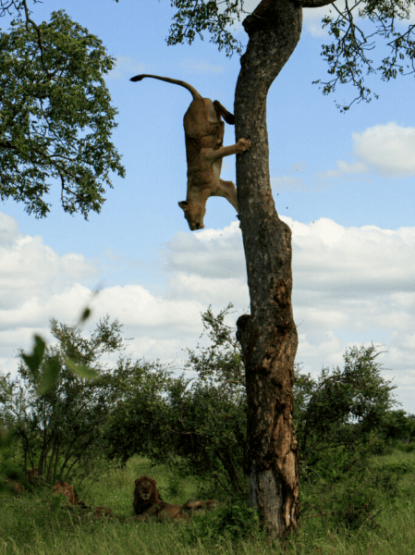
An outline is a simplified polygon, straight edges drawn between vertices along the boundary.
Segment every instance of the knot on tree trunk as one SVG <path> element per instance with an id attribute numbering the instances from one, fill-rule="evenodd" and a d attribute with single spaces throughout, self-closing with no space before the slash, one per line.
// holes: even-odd
<path id="1" fill-rule="evenodd" d="M 263 29 L 267 27 L 272 27 L 274 26 L 272 21 L 270 21 L 270 15 L 269 10 L 274 0 L 263 0 L 257 7 L 250 15 L 246 17 L 242 24 L 245 30 L 249 36 L 258 29 Z"/>
<path id="2" fill-rule="evenodd" d="M 252 334 L 251 324 L 252 320 L 250 315 L 244 314 L 238 318 L 237 323 L 237 328 L 236 337 L 239 343 L 241 344 L 243 353 L 245 353 L 247 346 L 252 342 L 251 338 Z"/>

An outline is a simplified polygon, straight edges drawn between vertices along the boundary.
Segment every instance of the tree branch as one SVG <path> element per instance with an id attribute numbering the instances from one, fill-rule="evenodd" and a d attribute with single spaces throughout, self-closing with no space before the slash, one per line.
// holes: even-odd
<path id="1" fill-rule="evenodd" d="M 299 3 L 303 8 L 312 8 L 321 7 L 332 4 L 336 1 L 334 0 L 300 0 Z"/>
<path id="2" fill-rule="evenodd" d="M 38 36 L 38 42 L 41 58 L 43 68 L 49 79 L 51 78 L 45 63 L 44 56 L 44 48 L 41 35 L 40 29 L 34 21 L 30 17 L 29 11 L 27 5 L 27 0 L 22 0 L 25 12 L 26 18 L 26 27 L 29 31 L 29 22 L 34 28 Z"/>
<path id="3" fill-rule="evenodd" d="M 0 141 L 0 148 L 4 148 L 17 150 L 17 147 L 10 141 Z"/>

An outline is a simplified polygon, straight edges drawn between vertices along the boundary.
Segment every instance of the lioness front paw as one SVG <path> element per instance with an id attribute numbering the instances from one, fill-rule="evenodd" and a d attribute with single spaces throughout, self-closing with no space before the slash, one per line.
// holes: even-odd
<path id="1" fill-rule="evenodd" d="M 239 152 L 243 152 L 249 149 L 252 145 L 250 141 L 246 139 L 242 138 L 238 140 L 237 144 L 238 150 Z"/>

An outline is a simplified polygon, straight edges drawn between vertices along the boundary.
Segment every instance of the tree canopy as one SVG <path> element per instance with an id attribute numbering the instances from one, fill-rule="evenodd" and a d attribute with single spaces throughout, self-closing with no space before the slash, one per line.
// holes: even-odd
<path id="1" fill-rule="evenodd" d="M 415 6 L 415 0 L 357 0 L 353 3 L 348 0 L 334 4 L 333 0 L 299 0 L 295 3 L 305 8 L 317 8 L 331 4 L 330 14 L 322 18 L 323 27 L 328 27 L 329 33 L 333 40 L 331 44 L 322 45 L 322 55 L 328 65 L 328 73 L 333 77 L 325 82 L 320 79 L 312 82 L 323 86 L 323 94 L 334 93 L 338 84 L 350 83 L 357 88 L 358 94 L 347 107 L 337 104 L 341 111 L 348 110 L 353 102 L 363 100 L 368 101 L 379 96 L 364 85 L 364 75 L 380 72 L 382 80 L 387 81 L 398 76 L 414 73 L 415 45 L 414 34 L 415 24 L 410 24 L 405 32 L 398 32 L 395 23 L 409 19 L 411 5 Z M 224 48 L 227 56 L 231 57 L 236 52 L 242 55 L 242 44 L 234 38 L 226 28 L 240 20 L 241 13 L 245 16 L 250 14 L 244 8 L 244 0 L 213 2 L 209 0 L 172 0 L 172 6 L 177 8 L 166 44 L 173 45 L 186 42 L 191 45 L 197 34 L 203 41 L 203 32 L 208 31 L 211 35 L 211 42 L 216 43 L 220 51 Z M 378 44 L 374 37 L 382 38 L 390 50 L 390 54 L 382 59 L 377 68 L 369 55 Z M 367 21 L 373 24 L 374 31 L 369 33 L 365 30 Z M 361 18 L 365 29 L 356 23 L 357 16 Z M 343 4 L 343 10 L 339 9 L 338 4 Z"/>
<path id="2" fill-rule="evenodd" d="M 0 4 L 0 15 L 4 15 L 13 7 L 17 9 L 17 18 L 12 21 L 10 33 L 0 32 L 0 196 L 3 201 L 9 198 L 25 203 L 25 210 L 39 218 L 46 216 L 51 208 L 44 198 L 50 189 L 52 177 L 59 179 L 61 186 L 61 200 L 64 211 L 72 213 L 80 211 L 86 219 L 91 210 L 99 213 L 104 202 L 105 184 L 112 188 L 109 171 L 125 176 L 125 171 L 120 162 L 121 157 L 110 140 L 113 128 L 117 125 L 114 120 L 117 111 L 111 104 L 111 98 L 102 76 L 112 69 L 115 62 L 97 37 L 75 22 L 62 10 L 51 13 L 51 20 L 38 25 L 32 20 L 25 0 L 18 2 L 11 1 Z"/>

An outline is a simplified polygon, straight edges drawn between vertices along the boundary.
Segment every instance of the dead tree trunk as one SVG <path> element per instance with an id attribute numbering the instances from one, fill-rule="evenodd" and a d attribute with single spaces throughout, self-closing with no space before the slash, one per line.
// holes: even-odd
<path id="1" fill-rule="evenodd" d="M 278 536 L 297 528 L 299 509 L 299 455 L 292 418 L 293 404 L 294 362 L 298 341 L 292 310 L 291 229 L 278 218 L 270 186 L 268 139 L 266 117 L 266 99 L 269 88 L 293 52 L 300 38 L 303 10 L 292 0 L 263 0 L 254 12 L 242 23 L 250 38 L 246 52 L 241 59 L 241 69 L 236 87 L 235 108 L 236 139 L 245 138 L 252 142 L 252 149 L 237 157 L 237 185 L 241 227 L 246 258 L 251 307 L 251 315 L 242 315 L 237 322 L 237 338 L 241 344 L 246 372 L 248 407 L 247 441 L 245 460 L 245 472 L 250 475 L 250 507 L 258 507 L 262 524 L 266 526 L 273 535 Z"/>

